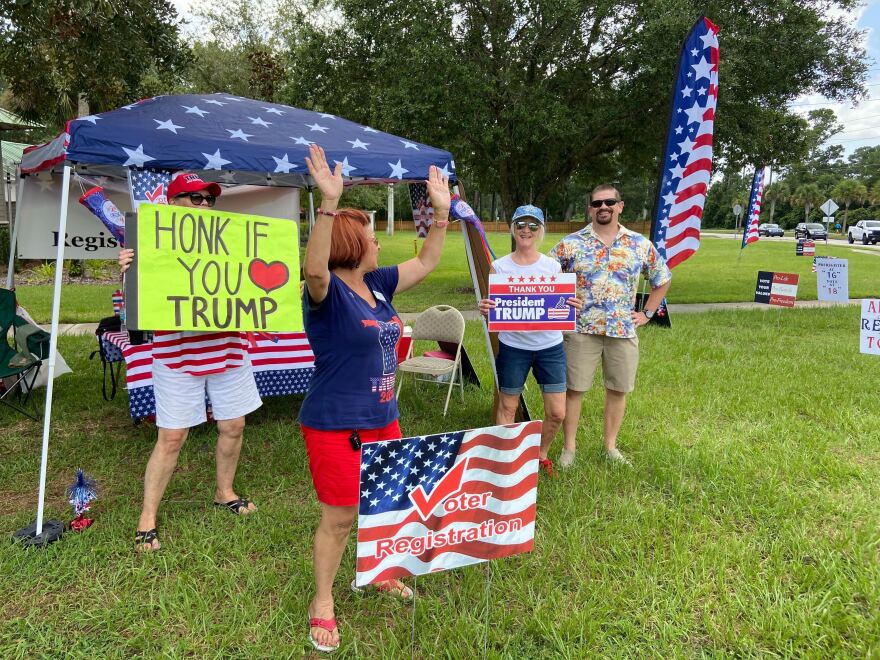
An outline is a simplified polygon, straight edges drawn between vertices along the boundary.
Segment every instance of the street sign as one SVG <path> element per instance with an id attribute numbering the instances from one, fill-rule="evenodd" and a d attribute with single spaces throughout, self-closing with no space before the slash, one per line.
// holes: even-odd
<path id="1" fill-rule="evenodd" d="M 743 212 L 743 208 L 739 203 L 735 204 L 733 208 L 733 212 L 735 216 L 740 216 Z"/>
<path id="2" fill-rule="evenodd" d="M 823 222 L 828 223 L 834 222 L 835 218 L 832 216 L 826 216 L 823 218 Z"/>
<path id="3" fill-rule="evenodd" d="M 835 200 L 828 198 L 820 207 L 820 208 L 826 216 L 830 216 L 834 214 L 840 207 L 833 201 Z"/>

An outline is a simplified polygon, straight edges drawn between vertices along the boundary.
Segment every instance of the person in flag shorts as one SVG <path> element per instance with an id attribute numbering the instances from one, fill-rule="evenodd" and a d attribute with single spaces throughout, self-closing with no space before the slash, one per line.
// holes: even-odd
<path id="1" fill-rule="evenodd" d="M 562 331 L 501 331 L 498 336 L 499 346 L 495 362 L 499 385 L 499 400 L 496 416 L 496 424 L 511 424 L 515 422 L 515 415 L 527 376 L 531 370 L 542 392 L 544 411 L 541 442 L 539 453 L 539 467 L 553 476 L 553 464 L 548 455 L 550 447 L 563 421 L 566 403 L 566 363 Z M 496 274 L 548 278 L 560 273 L 561 267 L 558 261 L 540 253 L 538 249 L 544 237 L 545 221 L 543 211 L 534 205 L 524 205 L 515 209 L 510 227 L 515 246 L 514 252 L 492 262 L 490 272 Z M 485 317 L 497 305 L 491 298 L 479 301 L 478 309 Z M 582 304 L 578 298 L 569 298 L 568 304 L 580 311 Z"/>
<path id="2" fill-rule="evenodd" d="M 155 331 L 152 345 L 152 375 L 156 409 L 157 442 L 147 464 L 144 481 L 144 499 L 135 537 L 136 548 L 145 551 L 155 551 L 161 547 L 157 529 L 157 513 L 164 492 L 176 467 L 180 451 L 190 428 L 207 421 L 205 398 L 207 392 L 218 431 L 216 454 L 216 484 L 213 503 L 237 515 L 248 515 L 257 509 L 251 501 L 238 495 L 233 486 L 241 449 L 246 415 L 262 405 L 249 360 L 247 334 L 239 332 Z M 222 191 L 218 183 L 207 183 L 194 173 L 179 173 L 169 182 L 167 194 L 168 204 L 210 211 Z M 123 273 L 129 268 L 134 256 L 134 249 L 125 249 L 120 252 L 119 263 Z"/>
<path id="3" fill-rule="evenodd" d="M 623 227 L 618 220 L 625 205 L 614 185 L 602 184 L 593 189 L 588 210 L 591 223 L 560 241 L 549 254 L 560 263 L 563 272 L 576 273 L 577 296 L 584 302 L 577 320 L 577 331 L 565 334 L 564 345 L 567 361 L 566 413 L 563 425 L 565 443 L 558 463 L 564 468 L 573 464 L 576 448 L 576 433 L 579 425 L 584 394 L 591 387 L 597 366 L 601 361 L 605 392 L 604 415 L 604 446 L 608 460 L 626 464 L 630 463 L 616 446 L 624 415 L 627 394 L 634 390 L 639 354 L 639 344 L 636 330 L 647 323 L 661 304 L 671 283 L 671 272 L 657 250 L 648 239 Z M 643 271 L 652 288 L 642 312 L 634 309 L 639 278 Z"/>
<path id="4" fill-rule="evenodd" d="M 431 166 L 426 187 L 434 209 L 433 223 L 418 256 L 393 267 L 378 267 L 380 244 L 370 229 L 368 216 L 360 210 L 337 208 L 343 190 L 342 163 L 330 170 L 323 149 L 312 143 L 306 162 L 310 175 L 320 189 L 322 199 L 309 240 L 304 261 L 305 288 L 303 302 L 305 331 L 315 356 L 315 370 L 299 416 L 313 482 L 322 513 L 314 538 L 313 561 L 316 592 L 308 608 L 309 640 L 318 651 L 330 652 L 340 645 L 332 588 L 349 535 L 358 513 L 361 444 L 402 437 L 395 394 L 396 348 L 404 327 L 392 305 L 393 296 L 418 284 L 438 265 L 444 243 L 451 199 L 447 180 L 437 167 Z M 411 589 L 394 578 L 372 585 L 375 590 L 406 600 L 414 597 Z"/>

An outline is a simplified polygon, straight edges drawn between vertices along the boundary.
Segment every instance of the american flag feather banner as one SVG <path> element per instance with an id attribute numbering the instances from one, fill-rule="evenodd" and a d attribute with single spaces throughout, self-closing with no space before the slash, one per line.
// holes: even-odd
<path id="1" fill-rule="evenodd" d="M 762 203 L 765 170 L 764 166 L 759 166 L 755 171 L 753 178 L 745 223 L 741 249 L 754 242 L 759 240 L 758 228 Z"/>
<path id="2" fill-rule="evenodd" d="M 433 220 L 433 208 L 427 192 L 427 184 L 423 182 L 417 182 L 410 185 L 409 189 L 410 193 L 411 205 L 416 232 L 419 238 L 424 238 L 428 235 L 429 228 Z"/>
<path id="3" fill-rule="evenodd" d="M 538 472 L 538 453 L 542 424 L 539 420 L 512 425 L 491 427 L 366 444 L 362 447 L 356 578 L 360 586 L 383 580 L 440 571 L 531 551 L 533 547 Z"/>
<path id="4" fill-rule="evenodd" d="M 694 26 L 682 47 L 673 95 L 671 115 L 660 173 L 658 191 L 651 231 L 652 241 L 671 269 L 696 253 L 700 243 L 700 225 L 711 175 L 714 124 L 718 90 L 718 27 L 702 16 Z"/>

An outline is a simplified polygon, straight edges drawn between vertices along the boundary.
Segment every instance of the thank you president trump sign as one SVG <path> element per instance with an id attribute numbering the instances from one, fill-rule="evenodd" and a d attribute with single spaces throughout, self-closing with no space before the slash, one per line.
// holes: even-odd
<path id="1" fill-rule="evenodd" d="M 362 446 L 361 460 L 356 579 L 358 586 L 383 580 L 440 571 L 531 551 L 533 546 L 541 420 L 523 423 L 371 443 Z"/>
<path id="2" fill-rule="evenodd" d="M 576 310 L 566 303 L 567 299 L 575 296 L 576 275 L 572 273 L 561 273 L 554 275 L 539 274 L 531 275 L 511 275 L 489 274 L 489 298 L 497 304 L 490 312 L 488 319 L 488 328 L 490 332 L 505 331 L 533 331 L 548 330 L 571 331 L 575 330 Z"/>
<path id="3" fill-rule="evenodd" d="M 154 330 L 251 331 L 294 331 L 302 329 L 299 277 L 299 244 L 297 223 L 290 220 L 228 212 L 206 207 L 140 204 L 137 215 L 126 214 L 127 245 L 135 249 L 135 262 L 126 277 L 127 324 L 130 328 Z"/>

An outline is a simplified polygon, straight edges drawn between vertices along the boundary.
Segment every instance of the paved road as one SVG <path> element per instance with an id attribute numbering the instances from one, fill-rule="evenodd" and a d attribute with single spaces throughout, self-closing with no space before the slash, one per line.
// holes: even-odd
<path id="1" fill-rule="evenodd" d="M 836 247 L 850 247 L 855 251 L 872 254 L 880 255 L 880 243 L 866 246 L 860 243 L 850 245 L 846 239 L 830 239 L 826 242 L 822 241 L 816 241 L 816 247 L 818 251 L 824 245 L 832 245 Z M 709 231 L 703 231 L 700 236 L 717 238 L 730 239 L 742 241 L 742 234 L 716 233 Z M 785 236 L 783 237 L 761 237 L 760 241 L 783 242 L 795 243 L 796 241 L 793 236 Z"/>

